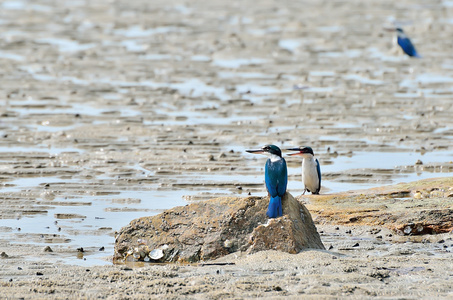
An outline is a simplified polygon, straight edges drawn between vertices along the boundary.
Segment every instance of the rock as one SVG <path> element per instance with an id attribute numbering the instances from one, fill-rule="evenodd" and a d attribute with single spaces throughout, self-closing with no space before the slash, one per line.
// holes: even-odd
<path id="1" fill-rule="evenodd" d="M 260 251 L 272 249 L 292 253 L 297 253 L 304 249 L 310 248 L 319 249 L 325 249 L 321 241 L 318 233 L 309 212 L 304 205 L 297 201 L 287 192 L 288 196 L 283 206 L 284 216 L 276 219 L 269 219 L 268 223 L 264 225 L 260 225 L 254 229 L 250 238 L 251 242 L 251 246 L 247 252 L 252 253 Z"/>
<path id="2" fill-rule="evenodd" d="M 413 182 L 356 191 L 335 194 L 313 195 L 305 195 L 299 197 L 302 202 L 308 202 L 307 207 L 313 215 L 315 222 L 321 224 L 363 225 L 372 226 L 381 226 L 389 228 L 402 235 L 419 235 L 426 234 L 447 233 L 453 231 L 453 200 L 450 196 L 450 189 L 453 185 L 453 177 L 428 179 Z"/>
<path id="3" fill-rule="evenodd" d="M 295 200 L 291 194 L 287 193 L 283 199 L 283 217 L 269 220 L 266 213 L 269 197 L 226 197 L 193 203 L 182 207 L 176 207 L 155 216 L 135 219 L 129 225 L 122 228 L 116 238 L 114 261 L 135 260 L 144 260 L 151 259 L 150 255 L 156 258 L 162 253 L 163 257 L 159 258 L 159 262 L 194 262 L 213 259 L 238 251 L 252 253 L 264 250 L 274 249 L 291 253 L 296 253 L 304 249 L 325 249 L 310 214 L 304 205 Z"/>

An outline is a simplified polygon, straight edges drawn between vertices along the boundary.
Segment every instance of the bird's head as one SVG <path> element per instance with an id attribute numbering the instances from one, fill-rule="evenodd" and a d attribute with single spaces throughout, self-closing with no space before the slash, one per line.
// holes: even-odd
<path id="1" fill-rule="evenodd" d="M 399 35 L 405 35 L 405 34 L 402 28 L 400 27 L 396 27 L 393 26 L 389 27 L 385 27 L 384 30 L 390 32 L 396 32 L 398 36 Z"/>
<path id="2" fill-rule="evenodd" d="M 257 154 L 274 155 L 281 157 L 282 155 L 280 148 L 274 145 L 266 145 L 261 148 L 262 149 L 252 150 L 246 150 L 246 152 Z"/>
<path id="3" fill-rule="evenodd" d="M 398 27 L 396 28 L 395 29 L 395 30 L 397 34 L 398 37 L 403 38 L 407 38 L 407 37 L 402 28 Z"/>
<path id="4" fill-rule="evenodd" d="M 298 151 L 287 155 L 292 156 L 305 156 L 309 155 L 314 156 L 314 153 L 312 148 L 307 146 L 302 146 L 294 148 L 286 149 L 292 151 Z"/>

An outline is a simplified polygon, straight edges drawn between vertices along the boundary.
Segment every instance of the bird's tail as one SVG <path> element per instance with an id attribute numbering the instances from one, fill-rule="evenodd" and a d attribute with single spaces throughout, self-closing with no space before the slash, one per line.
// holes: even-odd
<path id="1" fill-rule="evenodd" d="M 270 197 L 270 200 L 267 212 L 267 216 L 270 218 L 276 218 L 282 216 L 282 205 L 281 198 L 280 196 L 276 196 L 274 197 Z"/>

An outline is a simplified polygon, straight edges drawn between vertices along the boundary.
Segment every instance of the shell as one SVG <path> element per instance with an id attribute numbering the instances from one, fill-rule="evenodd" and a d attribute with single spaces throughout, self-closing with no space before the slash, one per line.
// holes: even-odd
<path id="1" fill-rule="evenodd" d="M 164 257 L 164 254 L 162 250 L 160 249 L 153 249 L 149 254 L 150 259 L 154 260 L 158 260 Z"/>

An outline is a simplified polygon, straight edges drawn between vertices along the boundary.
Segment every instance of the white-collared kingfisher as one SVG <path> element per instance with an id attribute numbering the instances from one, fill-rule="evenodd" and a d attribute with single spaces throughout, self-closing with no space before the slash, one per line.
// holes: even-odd
<path id="1" fill-rule="evenodd" d="M 417 52 L 414 46 L 408 36 L 404 33 L 403 29 L 398 27 L 395 30 L 397 34 L 397 42 L 398 44 L 401 48 L 408 56 L 413 57 L 421 58 L 421 57 Z"/>
<path id="2" fill-rule="evenodd" d="M 320 165 L 318 159 L 314 158 L 314 153 L 311 147 L 300 146 L 302 147 L 288 149 L 286 150 L 296 151 L 298 152 L 289 154 L 291 156 L 302 156 L 303 160 L 302 161 L 302 181 L 304 185 L 304 190 L 303 195 L 307 191 L 313 194 L 319 194 L 321 187 L 321 174 Z"/>
<path id="3" fill-rule="evenodd" d="M 267 212 L 267 216 L 270 218 L 276 218 L 282 216 L 282 196 L 286 193 L 287 183 L 287 167 L 286 162 L 282 155 L 280 148 L 274 145 L 266 145 L 258 150 L 245 150 L 250 153 L 263 154 L 270 156 L 265 165 L 265 182 L 267 190 L 270 196 L 270 200 Z"/>

